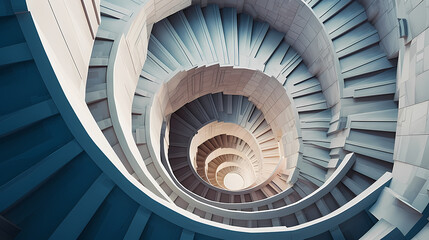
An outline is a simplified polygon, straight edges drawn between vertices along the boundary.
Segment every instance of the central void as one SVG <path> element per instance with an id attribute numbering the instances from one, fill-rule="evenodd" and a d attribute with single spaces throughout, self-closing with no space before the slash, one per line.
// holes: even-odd
<path id="1" fill-rule="evenodd" d="M 224 179 L 224 183 L 225 187 L 232 191 L 239 190 L 243 188 L 244 188 L 244 179 L 239 174 L 232 172 L 226 175 Z"/>

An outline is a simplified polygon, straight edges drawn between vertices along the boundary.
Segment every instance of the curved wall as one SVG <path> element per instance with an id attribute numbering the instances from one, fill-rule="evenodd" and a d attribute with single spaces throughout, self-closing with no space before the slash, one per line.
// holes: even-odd
<path id="1" fill-rule="evenodd" d="M 128 236 L 184 238 L 191 236 L 198 239 L 206 234 L 211 237 L 232 238 L 242 237 L 274 239 L 280 237 L 309 237 L 313 234 L 338 234 L 340 226 L 331 228 L 340 221 L 343 229 L 351 214 L 357 214 L 356 209 L 368 209 L 379 220 L 365 236 L 369 238 L 386 229 L 391 229 L 390 234 L 399 234 L 408 238 L 416 236 L 424 237 L 427 233 L 427 205 L 428 201 L 427 148 L 427 96 L 422 89 L 426 89 L 425 64 L 425 27 L 413 19 L 417 16 L 426 16 L 421 10 L 425 1 L 412 5 L 410 1 L 406 3 L 412 34 L 399 52 L 400 66 L 398 84 L 400 109 L 394 159 L 393 178 L 390 188 L 383 188 L 389 181 L 389 174 L 383 176 L 373 192 L 367 191 L 337 211 L 318 220 L 294 228 L 246 229 L 226 226 L 201 219 L 161 199 L 148 190 L 129 174 L 99 129 L 87 108 L 83 96 L 90 56 L 90 50 L 95 39 L 94 32 L 100 22 L 100 11 L 106 12 L 113 7 L 111 2 L 101 2 L 101 11 L 96 1 L 85 1 L 73 3 L 57 1 L 48 1 L 36 5 L 34 1 L 20 2 L 7 3 L 1 13 L 2 19 L 18 17 L 30 53 L 18 61 L 9 59 L 8 54 L 3 54 L 0 63 L 9 67 L 24 61 L 34 61 L 43 79 L 42 86 L 46 86 L 54 104 L 49 105 L 53 112 L 59 111 L 61 123 L 45 126 L 71 132 L 77 143 L 75 151 L 88 161 L 78 161 L 81 167 L 94 170 L 96 181 L 91 183 L 71 200 L 63 199 L 71 212 L 65 212 L 65 207 L 47 204 L 50 200 L 44 189 L 61 190 L 62 186 L 54 186 L 62 174 L 53 175 L 62 168 L 66 174 L 72 164 L 57 167 L 45 172 L 36 164 L 29 170 L 1 187 L 1 213 L 21 227 L 21 238 L 28 238 L 32 236 L 57 238 L 62 237 L 95 236 L 96 230 L 91 230 L 94 225 L 103 226 L 98 220 L 106 213 L 113 219 L 120 214 L 109 212 L 104 206 L 104 200 L 123 204 L 124 209 L 131 209 L 128 215 L 119 217 L 129 223 L 129 228 L 114 231 L 118 237 Z M 131 116 L 132 93 L 135 89 L 136 79 L 146 56 L 147 32 L 135 30 L 145 28 L 145 11 L 151 12 L 149 25 L 190 3 L 168 4 L 164 1 L 158 3 L 149 2 L 146 10 L 134 15 L 124 10 L 110 13 L 120 19 L 133 19 L 133 23 L 129 25 L 129 38 L 106 31 L 109 27 L 115 28 L 115 23 L 110 26 L 100 24 L 99 36 L 118 39 L 111 59 L 110 78 L 123 80 L 125 84 L 121 85 L 112 80 L 110 88 L 115 104 L 110 106 L 111 111 L 117 110 L 117 116 Z M 35 119 L 24 122 L 20 126 L 10 125 L 12 121 L 22 116 L 23 111 L 2 116 L 2 137 L 21 134 L 35 123 L 48 119 Z M 26 212 L 22 206 L 34 206 L 40 210 L 57 209 L 63 216 L 56 216 L 40 212 L 31 216 L 24 222 L 20 216 Z M 115 119 L 116 132 L 131 131 L 131 120 L 127 117 Z M 51 222 L 50 226 L 37 233 L 33 230 L 43 226 L 36 226 L 39 215 L 43 215 Z M 145 229 L 146 223 L 148 228 L 157 230 L 157 225 L 171 226 L 171 233 L 163 233 L 158 229 L 153 236 Z M 335 104 L 338 95 L 329 91 L 336 82 L 324 87 L 325 96 L 332 97 L 331 103 Z M 276 5 L 268 1 L 266 5 L 256 7 L 252 9 L 273 9 Z M 309 11 L 301 3 L 302 14 L 294 16 L 297 22 Z M 316 64 L 312 71 L 319 74 L 321 81 L 325 78 Z M 1 223 L 15 230 L 15 226 L 2 218 Z M 394 209 L 402 218 L 390 214 L 385 208 Z M 123 147 L 132 142 L 129 136 L 122 141 Z M 270 22 L 269 14 L 256 15 Z M 140 56 L 135 56 L 133 48 L 142 51 Z M 49 157 L 43 157 L 43 164 L 50 164 Z M 10 194 L 16 187 L 21 195 Z M 3 45 L 2 53 L 11 53 Z M 83 207 L 89 203 L 92 207 L 90 211 Z M 56 153 L 69 157 L 67 151 Z M 93 162 L 93 167 L 80 162 Z M 395 51 L 391 50 L 388 56 L 395 56 Z M 238 9 L 246 9 L 246 5 L 242 4 Z M 338 66 L 331 62 L 330 66 L 334 69 Z M 2 28 L 7 25 L 7 21 L 2 21 Z M 390 36 L 381 41 L 389 42 Z M 77 171 L 72 174 L 63 176 L 76 176 Z M 390 49 L 387 42 L 383 48 Z M 293 9 L 293 0 L 288 9 Z M 83 24 L 88 28 L 79 28 Z M 301 36 L 301 45 L 305 42 Z M 133 41 L 139 42 L 133 47 Z M 419 143 L 414 146 L 411 141 Z M 38 110 L 31 108 L 29 112 Z M 372 204 L 378 197 L 378 202 Z"/>
<path id="2" fill-rule="evenodd" d="M 247 13 L 257 20 L 269 23 L 272 27 L 280 32 L 286 33 L 285 38 L 286 42 L 292 46 L 300 55 L 308 67 L 309 71 L 319 79 L 321 86 L 329 107 L 331 107 L 339 103 L 340 96 L 340 86 L 342 86 L 342 78 L 340 74 L 338 61 L 330 39 L 323 26 L 307 4 L 303 1 L 290 0 L 286 1 L 259 1 L 255 0 L 245 1 L 235 1 L 227 2 L 220 0 L 193 0 L 192 4 L 199 4 L 203 6 L 214 3 L 222 7 L 232 7 L 237 8 L 238 12 Z M 337 113 L 339 108 L 333 108 L 333 114 Z"/>

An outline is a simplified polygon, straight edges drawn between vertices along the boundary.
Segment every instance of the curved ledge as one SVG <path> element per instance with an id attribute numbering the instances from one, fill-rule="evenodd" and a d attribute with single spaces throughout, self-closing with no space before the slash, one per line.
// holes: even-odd
<path id="1" fill-rule="evenodd" d="M 263 161 L 263 157 L 259 147 L 256 139 L 246 128 L 242 128 L 235 124 L 226 122 L 212 122 L 199 129 L 192 139 L 190 146 L 190 153 L 189 155 L 191 162 L 196 170 L 197 168 L 196 161 L 197 151 L 198 147 L 205 142 L 213 137 L 218 136 L 224 134 L 234 136 L 242 140 L 248 144 L 255 156 L 258 161 L 255 165 L 255 168 L 257 165 L 257 171 L 260 172 L 262 167 Z"/>

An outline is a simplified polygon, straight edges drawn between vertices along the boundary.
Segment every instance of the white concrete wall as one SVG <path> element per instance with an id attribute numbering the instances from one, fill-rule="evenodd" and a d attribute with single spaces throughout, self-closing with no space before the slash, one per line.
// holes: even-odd
<path id="1" fill-rule="evenodd" d="M 142 191 L 147 192 L 147 190 L 133 177 L 128 172 L 99 128 L 87 106 L 85 99 L 85 91 L 88 69 L 95 35 L 93 35 L 97 30 L 99 23 L 100 14 L 99 1 L 76 1 L 48 0 L 44 1 L 28 0 L 27 6 L 35 23 L 40 38 L 51 65 L 66 97 L 73 110 L 79 119 L 85 130 L 90 137 L 109 159 L 116 168 L 133 184 Z M 84 149 L 88 148 L 86 144 L 81 144 Z M 76 135 L 75 137 L 79 140 L 82 136 Z M 63 114 L 61 107 L 59 112 Z M 92 153 L 91 148 L 87 152 Z M 68 122 L 67 118 L 64 119 Z"/>
<path id="2" fill-rule="evenodd" d="M 100 13 L 98 10 L 99 1 L 95 1 L 85 0 L 81 1 L 51 0 L 35 1 L 37 0 L 27 0 L 27 6 L 32 15 L 37 28 L 43 42 L 44 47 L 47 49 L 48 57 L 55 61 L 51 61 L 56 73 L 68 79 L 64 84 L 74 92 L 78 98 L 84 99 L 86 82 L 88 71 L 88 67 L 96 32 L 100 21 Z"/>
<path id="3" fill-rule="evenodd" d="M 155 23 L 191 5 L 191 0 L 151 0 L 146 3 L 147 7 L 148 6 L 146 11 L 148 14 L 148 25 L 151 24 Z"/>
<path id="4" fill-rule="evenodd" d="M 429 86 L 429 0 L 407 1 L 397 0 L 398 10 L 398 17 L 407 17 L 412 35 L 409 38 L 402 41 L 398 66 L 398 73 L 397 86 L 399 93 L 399 109 L 394 158 L 395 162 L 393 171 L 394 177 L 391 188 L 406 199 L 412 206 L 421 211 L 429 202 L 429 128 L 429 96 L 428 92 Z"/>
<path id="5" fill-rule="evenodd" d="M 221 7 L 233 7 L 237 8 L 238 12 L 243 12 L 251 15 L 254 19 L 267 22 L 275 29 L 286 34 L 285 41 L 297 51 L 304 61 L 310 72 L 318 78 L 329 107 L 336 105 L 340 99 L 340 86 L 342 86 L 342 78 L 338 60 L 331 41 L 319 20 L 312 11 L 312 9 L 301 0 L 287 0 L 283 1 L 271 0 L 235 0 L 231 1 L 217 0 L 193 0 L 192 4 L 199 4 L 202 6 L 213 3 L 217 4 Z M 339 108 L 335 108 L 333 110 L 335 114 Z"/>
<path id="6" fill-rule="evenodd" d="M 408 23 L 409 31 L 409 36 L 410 36 L 407 40 L 407 42 L 416 37 L 421 33 L 426 30 L 429 25 L 429 2 L 426 0 L 415 0 L 411 1 L 407 0 L 396 0 L 397 18 L 403 18 L 407 19 Z"/>
<path id="7" fill-rule="evenodd" d="M 393 171 L 394 177 L 392 184 L 392 189 L 407 199 L 407 201 L 417 209 L 422 210 L 429 202 L 429 196 L 428 194 L 429 184 L 429 96 L 428 92 L 429 86 L 429 29 L 427 29 L 402 48 L 400 53 L 402 62 L 402 71 L 398 76 L 399 100 L 399 109 L 394 158 L 395 162 Z"/>
<path id="8" fill-rule="evenodd" d="M 378 201 L 371 210 L 376 217 L 384 219 L 396 227 L 405 235 L 420 218 L 423 211 L 429 202 L 429 96 L 428 92 L 429 86 L 429 22 L 425 20 L 429 15 L 429 0 L 408 1 L 396 0 L 398 16 L 408 20 L 411 31 L 409 37 L 400 41 L 400 46 L 397 79 L 397 87 L 399 102 L 399 108 L 394 153 L 393 179 L 388 189 L 384 190 Z"/>
<path id="9" fill-rule="evenodd" d="M 369 20 L 374 26 L 377 30 L 380 37 L 380 45 L 386 53 L 388 58 L 393 58 L 398 57 L 400 41 L 399 36 L 399 30 L 397 17 L 396 13 L 397 11 L 396 7 L 395 0 L 358 0 L 364 7 L 367 14 Z"/>

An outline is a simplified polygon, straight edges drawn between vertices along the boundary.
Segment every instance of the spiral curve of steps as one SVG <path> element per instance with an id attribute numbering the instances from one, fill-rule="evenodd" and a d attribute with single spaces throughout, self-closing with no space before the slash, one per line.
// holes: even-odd
<path id="1" fill-rule="evenodd" d="M 385 234 L 392 239 L 410 239 L 423 229 L 429 213 L 427 206 L 406 235 L 385 220 L 374 217 L 373 206 L 387 190 L 392 178 L 393 156 L 398 109 L 394 96 L 396 89 L 396 62 L 388 59 L 380 46 L 377 30 L 368 20 L 365 10 L 358 1 L 345 0 L 331 1 L 327 0 L 298 2 L 314 14 L 330 39 L 339 69 L 339 102 L 332 107 L 324 83 L 308 68 L 302 56 L 287 41 L 284 34 L 266 22 L 253 19 L 250 13 L 231 7 L 220 8 L 215 3 L 204 6 L 184 4 L 149 27 L 147 36 L 137 37 L 136 45 L 147 39 L 147 52 L 135 53 L 133 65 L 122 59 L 124 49 L 133 49 L 125 42 L 134 38 L 126 33 L 141 27 L 129 23 L 148 16 L 136 13 L 152 10 L 147 1 L 133 0 L 91 2 L 95 6 L 84 10 L 88 21 L 98 22 L 92 30 L 93 42 L 83 77 L 87 81 L 77 87 L 83 94 L 73 99 L 70 78 L 58 71 L 59 67 L 52 58 L 55 46 L 47 44 L 51 35 L 41 34 L 44 28 L 35 20 L 40 12 L 30 9 L 34 5 L 23 0 L 0 0 L 0 19 L 0 98 L 4 104 L 0 108 L 0 239 L 272 239 L 285 238 L 308 239 L 358 239 L 370 233 Z M 261 160 L 248 155 L 255 174 L 260 169 L 268 178 L 257 186 L 235 192 L 224 188 L 223 179 L 228 172 L 240 172 L 239 168 L 232 166 L 217 169 L 225 159 L 193 167 L 190 151 L 183 151 L 176 148 L 189 148 L 193 136 L 206 124 L 235 124 L 255 137 Z M 201 156 L 200 150 L 213 139 L 227 139 L 228 148 L 241 152 L 246 145 L 239 138 L 222 133 L 209 139 L 194 152 L 195 157 Z M 259 88 L 272 90 L 258 95 L 257 87 L 250 91 L 231 90 L 232 79 L 262 82 Z M 126 65 L 138 74 L 134 87 L 120 82 L 115 67 Z M 197 89 L 183 101 L 175 101 L 179 88 L 168 88 L 178 82 L 187 83 L 186 88 Z M 276 106 L 276 112 L 264 104 L 263 99 L 281 99 L 279 94 L 290 104 Z M 128 91 L 129 110 L 117 96 L 119 91 Z M 192 128 L 183 137 L 183 126 L 175 125 L 179 120 Z M 62 6 L 51 2 L 50 11 L 59 13 Z M 264 158 L 276 159 L 270 168 L 264 166 Z M 395 197 L 410 211 L 417 211 L 399 197 Z M 276 119 L 274 113 L 285 113 L 286 121 Z M 72 36 L 58 30 L 58 35 L 68 39 Z M 206 80 L 213 91 L 204 92 Z M 217 187 L 209 185 L 218 174 Z M 101 13 L 92 18 L 88 9 Z M 224 154 L 236 162 L 245 161 Z M 67 45 L 71 52 L 76 45 Z M 184 158 L 180 163 L 173 158 Z"/>

